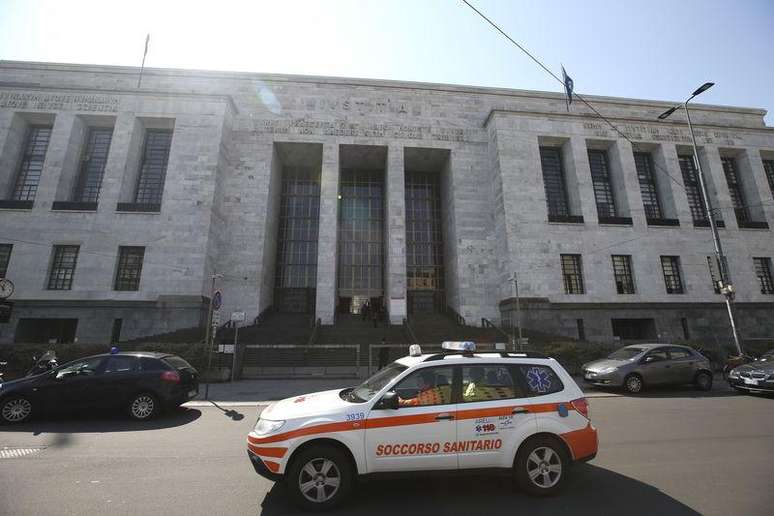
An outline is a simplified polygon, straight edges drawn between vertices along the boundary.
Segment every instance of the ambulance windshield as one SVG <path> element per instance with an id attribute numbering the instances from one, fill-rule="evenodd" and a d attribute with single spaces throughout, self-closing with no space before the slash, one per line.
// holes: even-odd
<path id="1" fill-rule="evenodd" d="M 396 377 L 408 368 L 407 366 L 394 362 L 372 376 L 354 389 L 350 394 L 350 401 L 360 403 L 368 401 Z"/>

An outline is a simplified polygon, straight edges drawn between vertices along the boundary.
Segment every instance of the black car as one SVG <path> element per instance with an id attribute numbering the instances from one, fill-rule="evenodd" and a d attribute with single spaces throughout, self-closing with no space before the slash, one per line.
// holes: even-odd
<path id="1" fill-rule="evenodd" d="M 728 381 L 730 386 L 736 390 L 754 393 L 774 393 L 774 350 L 770 350 L 754 361 L 739 366 L 731 370 L 728 375 Z"/>
<path id="2" fill-rule="evenodd" d="M 0 422 L 17 423 L 28 420 L 31 416 L 57 412 L 77 411 L 100 412 L 115 409 L 125 410 L 132 419 L 146 420 L 167 409 L 176 407 L 196 396 L 198 392 L 198 373 L 187 361 L 175 355 L 155 352 L 123 352 L 86 357 L 73 361 L 41 374 L 30 376 L 0 384 Z"/>

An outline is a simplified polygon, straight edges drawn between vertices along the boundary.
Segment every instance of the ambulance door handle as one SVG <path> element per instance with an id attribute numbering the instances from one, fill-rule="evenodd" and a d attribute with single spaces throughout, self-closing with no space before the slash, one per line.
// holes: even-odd
<path id="1" fill-rule="evenodd" d="M 445 420 L 453 420 L 454 418 L 454 416 L 450 414 L 440 414 L 434 418 L 438 421 Z"/>
<path id="2" fill-rule="evenodd" d="M 529 413 L 529 410 L 527 408 L 521 407 L 517 407 L 512 410 L 512 414 L 525 414 Z"/>

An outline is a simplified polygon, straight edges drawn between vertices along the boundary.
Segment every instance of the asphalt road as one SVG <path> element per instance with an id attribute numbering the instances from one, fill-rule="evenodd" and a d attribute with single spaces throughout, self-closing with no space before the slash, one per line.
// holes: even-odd
<path id="1" fill-rule="evenodd" d="M 774 399 L 716 393 L 706 397 L 689 390 L 676 393 L 664 391 L 651 396 L 590 399 L 592 418 L 600 433 L 600 453 L 593 462 L 576 467 L 562 495 L 549 499 L 534 499 L 513 490 L 505 479 L 468 477 L 371 482 L 359 487 L 353 501 L 334 514 L 420 514 L 424 515 L 519 514 L 725 514 L 772 514 L 774 503 Z M 184 409 L 148 424 L 136 424 L 118 417 L 105 420 L 61 419 L 0 430 L 0 515 L 119 514 L 209 515 L 216 514 L 296 514 L 279 487 L 255 475 L 245 454 L 245 436 L 257 416 L 255 407 L 204 407 Z M 13 448 L 16 458 L 2 458 L 12 454 L 3 447 Z"/>

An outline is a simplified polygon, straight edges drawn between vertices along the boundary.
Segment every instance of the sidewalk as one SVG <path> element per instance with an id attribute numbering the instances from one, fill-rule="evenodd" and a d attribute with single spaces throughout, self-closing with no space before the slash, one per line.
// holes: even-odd
<path id="1" fill-rule="evenodd" d="M 313 392 L 349 387 L 360 383 L 358 379 L 295 378 L 287 379 L 261 379 L 209 384 L 209 400 L 224 406 L 234 405 L 249 406 L 266 405 L 274 401 Z M 581 377 L 573 377 L 588 398 L 622 397 L 627 395 L 618 390 L 601 390 L 585 385 Z M 684 387 L 660 388 L 643 395 L 703 394 L 693 390 L 689 385 Z M 733 392 L 726 383 L 716 376 L 712 393 L 720 395 L 729 394 Z M 199 390 L 199 396 L 184 405 L 193 407 L 198 406 L 206 406 L 211 403 L 204 401 L 205 385 L 201 384 Z"/>

